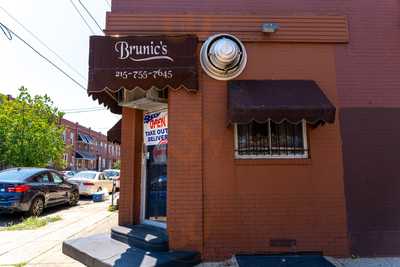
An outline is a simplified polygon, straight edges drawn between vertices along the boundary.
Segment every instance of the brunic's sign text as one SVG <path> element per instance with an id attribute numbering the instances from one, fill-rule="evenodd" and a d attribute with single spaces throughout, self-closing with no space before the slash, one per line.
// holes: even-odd
<path id="1" fill-rule="evenodd" d="M 171 36 L 162 36 L 127 36 L 123 37 L 103 36 L 91 36 L 90 41 L 89 80 L 89 92 L 98 92 L 106 88 L 116 91 L 122 88 L 130 90 L 139 87 L 145 90 L 155 87 L 160 89 L 169 88 L 176 89 L 183 88 L 194 91 L 198 90 L 197 71 L 197 37 L 193 35 Z"/>

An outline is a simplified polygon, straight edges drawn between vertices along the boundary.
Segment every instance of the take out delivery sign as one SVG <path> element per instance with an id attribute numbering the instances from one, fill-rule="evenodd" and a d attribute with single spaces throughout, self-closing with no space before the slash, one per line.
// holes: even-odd
<path id="1" fill-rule="evenodd" d="M 145 145 L 150 146 L 161 144 L 166 144 L 168 141 L 168 111 L 159 111 L 145 114 L 144 119 L 144 139 Z"/>

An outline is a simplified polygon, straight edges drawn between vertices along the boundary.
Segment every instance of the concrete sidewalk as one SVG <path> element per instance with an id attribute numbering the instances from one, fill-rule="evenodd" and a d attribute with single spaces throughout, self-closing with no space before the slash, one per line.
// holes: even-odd
<path id="1" fill-rule="evenodd" d="M 102 233 L 110 231 L 112 226 L 116 225 L 117 219 L 117 212 L 112 213 L 106 210 L 110 202 L 105 202 L 95 203 L 74 207 L 51 214 L 50 216 L 58 215 L 62 217 L 61 221 L 51 223 L 44 227 L 36 230 L 14 231 L 0 232 L 0 266 L 14 265 L 24 263 L 28 266 L 84 266 L 61 253 L 62 242 L 67 239 L 85 236 L 95 233 Z"/>
<path id="2" fill-rule="evenodd" d="M 329 257 L 328 258 L 335 266 L 336 267 L 400 267 L 400 258 L 398 257 L 384 257 L 378 258 L 380 257 L 374 258 L 358 258 L 354 259 L 348 258 L 344 259 L 344 258 L 337 259 Z"/>

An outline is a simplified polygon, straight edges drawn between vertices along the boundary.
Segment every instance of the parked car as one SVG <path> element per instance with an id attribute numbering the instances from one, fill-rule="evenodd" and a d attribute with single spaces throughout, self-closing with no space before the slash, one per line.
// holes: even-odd
<path id="1" fill-rule="evenodd" d="M 107 169 L 103 171 L 104 175 L 110 180 L 115 180 L 116 182 L 116 189 L 119 189 L 120 187 L 120 170 L 116 169 Z"/>
<path id="2" fill-rule="evenodd" d="M 95 171 L 82 171 L 80 172 L 79 172 L 73 177 L 68 180 L 69 182 L 77 184 L 79 187 L 79 193 L 82 195 L 88 195 L 88 196 L 92 195 L 97 192 L 103 191 L 103 189 L 105 189 L 109 192 L 113 191 L 112 190 L 112 186 L 113 186 L 112 180 L 107 179 L 103 173 Z"/>
<path id="3" fill-rule="evenodd" d="M 68 171 L 63 171 L 61 172 L 66 180 L 67 179 L 68 179 L 74 176 L 77 172 L 75 171 L 70 170 Z"/>
<path id="4" fill-rule="evenodd" d="M 77 205 L 79 200 L 79 193 L 77 185 L 65 181 L 62 175 L 55 170 L 38 168 L 12 168 L 0 172 L 0 212 L 5 212 L 9 213 L 16 212 L 25 212 L 32 216 L 40 216 L 46 207 L 68 203 L 71 207 Z"/>

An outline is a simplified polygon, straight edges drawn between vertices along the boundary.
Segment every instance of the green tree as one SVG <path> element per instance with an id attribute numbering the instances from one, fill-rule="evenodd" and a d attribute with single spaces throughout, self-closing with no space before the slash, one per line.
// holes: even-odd
<path id="1" fill-rule="evenodd" d="M 17 98 L 12 100 L 2 97 L 0 101 L 0 163 L 5 166 L 22 167 L 22 166 L 37 167 L 45 167 L 50 164 L 61 167 L 63 164 L 63 154 L 65 150 L 64 142 L 62 138 L 62 134 L 64 130 L 60 125 L 60 120 L 63 115 L 54 105 L 49 96 L 31 96 L 25 87 L 21 87 Z"/>
<path id="2" fill-rule="evenodd" d="M 119 159 L 118 161 L 116 161 L 113 165 L 113 169 L 120 169 L 121 165 L 121 163 Z"/>

